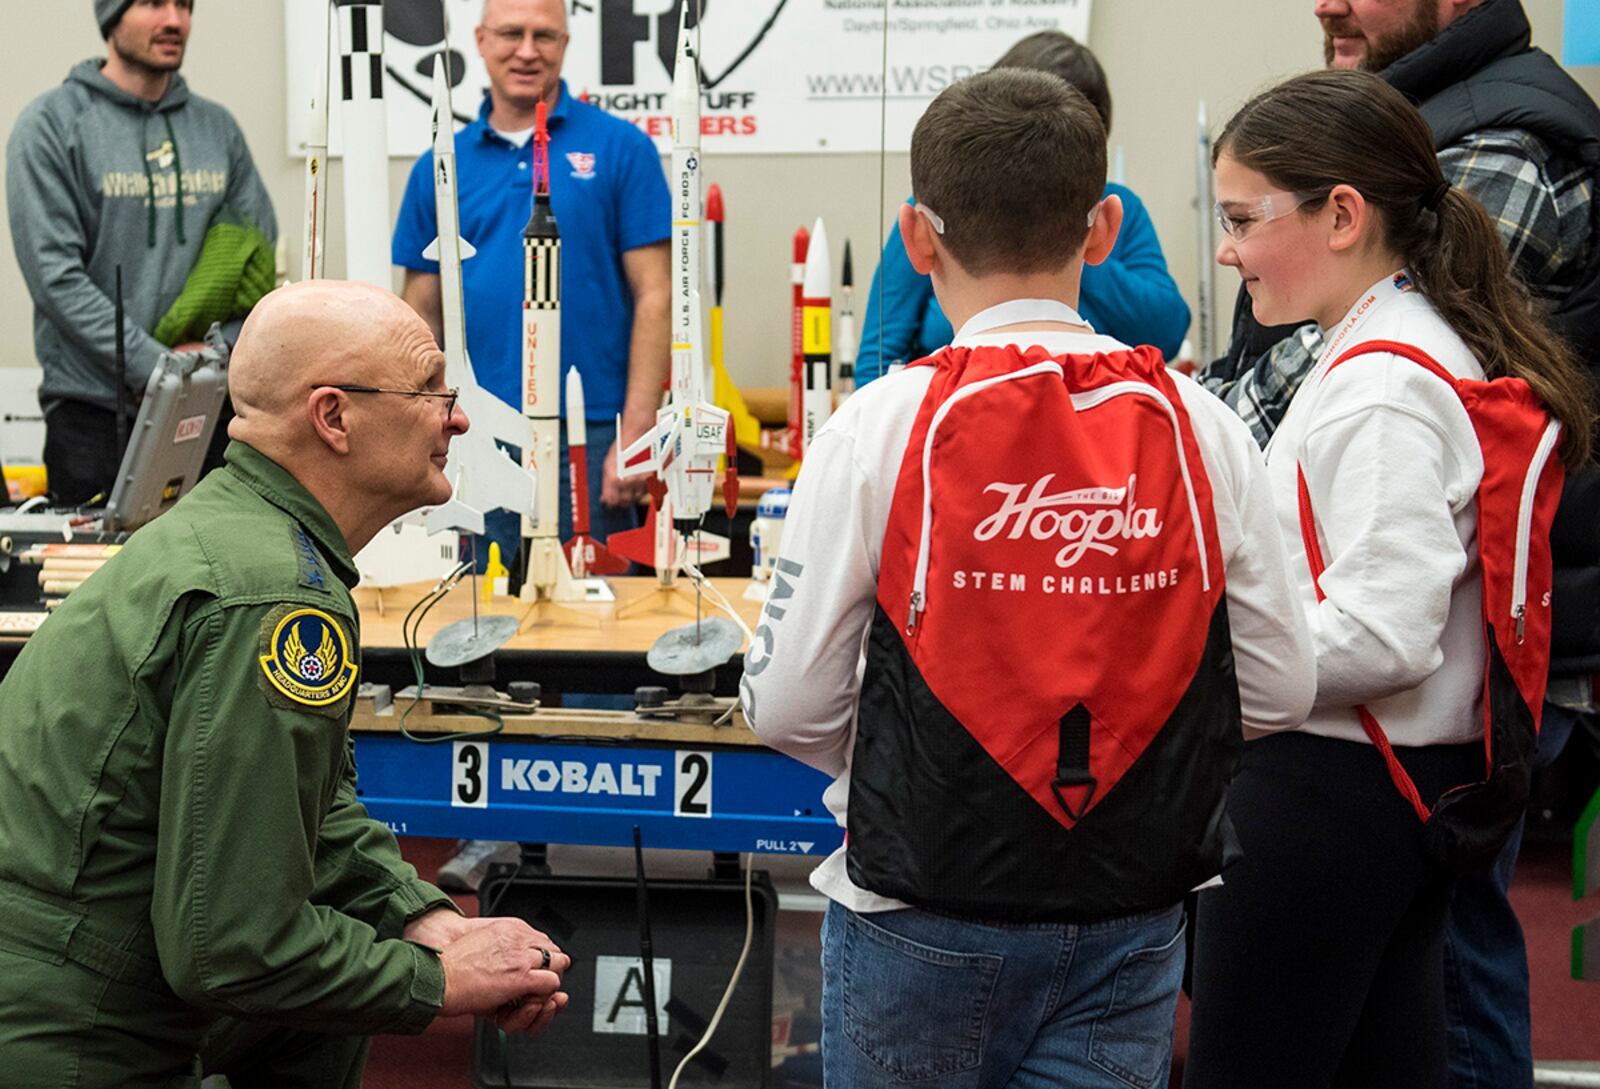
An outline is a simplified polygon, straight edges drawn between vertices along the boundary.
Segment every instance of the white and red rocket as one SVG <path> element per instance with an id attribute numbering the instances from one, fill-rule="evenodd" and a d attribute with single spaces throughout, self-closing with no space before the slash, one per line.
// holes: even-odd
<path id="1" fill-rule="evenodd" d="M 712 508 L 720 458 L 728 457 L 723 498 L 731 516 L 737 502 L 737 480 L 733 468 L 736 452 L 731 413 L 714 405 L 702 329 L 702 189 L 700 169 L 700 88 L 696 42 L 688 26 L 688 1 L 681 6 L 673 89 L 673 135 L 672 168 L 673 194 L 671 371 L 666 404 L 658 413 L 654 427 L 620 452 L 618 470 L 620 477 L 656 472 L 664 483 L 672 528 L 680 537 L 696 534 L 704 515 Z"/>
<path id="2" fill-rule="evenodd" d="M 563 545 L 573 577 L 580 580 L 592 575 L 620 574 L 626 572 L 630 561 L 613 554 L 591 536 L 587 459 L 585 404 L 582 379 L 576 367 L 567 370 L 566 382 L 567 426 L 573 534 Z"/>
<path id="3" fill-rule="evenodd" d="M 575 602 L 611 600 L 611 591 L 598 579 L 575 579 L 559 539 L 559 487 L 561 368 L 561 234 L 551 206 L 549 182 L 549 140 L 546 103 L 537 104 L 533 149 L 534 192 L 530 218 L 523 232 L 524 264 L 524 291 L 522 333 L 522 410 L 532 428 L 533 440 L 523 451 L 525 467 L 534 475 L 536 483 L 532 514 L 523 518 L 523 550 L 526 566 L 520 597 L 529 602 Z"/>

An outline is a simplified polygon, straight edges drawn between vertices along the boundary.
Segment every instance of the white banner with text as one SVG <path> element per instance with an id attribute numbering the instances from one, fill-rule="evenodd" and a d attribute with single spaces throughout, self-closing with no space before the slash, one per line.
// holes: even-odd
<path id="1" fill-rule="evenodd" d="M 954 80 L 986 68 L 1021 37 L 1052 28 L 1088 42 L 1090 0 L 689 0 L 699 8 L 704 92 L 703 145 L 709 154 L 908 151 L 911 131 L 929 101 Z M 570 92 L 629 120 L 651 135 L 663 153 L 670 151 L 670 88 L 678 22 L 676 0 L 569 0 L 570 41 L 562 69 Z M 489 79 L 475 37 L 483 0 L 385 0 L 382 63 L 390 156 L 411 159 L 430 146 L 432 67 L 448 36 L 457 123 L 476 118 Z M 341 147 L 338 32 L 328 41 L 325 0 L 286 0 L 288 154 L 299 156 L 310 127 L 309 107 L 318 47 L 328 42 L 332 79 L 329 144 L 336 155 Z M 369 42 L 363 64 L 377 52 Z"/>

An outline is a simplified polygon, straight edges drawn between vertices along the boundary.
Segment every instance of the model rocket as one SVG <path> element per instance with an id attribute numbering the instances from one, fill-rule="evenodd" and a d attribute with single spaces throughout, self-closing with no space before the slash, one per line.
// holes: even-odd
<path id="1" fill-rule="evenodd" d="M 383 4 L 358 0 L 337 0 L 340 32 L 340 79 L 343 127 L 343 189 L 347 279 L 362 281 L 387 289 L 392 285 L 389 240 L 391 226 L 383 59 Z"/>
<path id="2" fill-rule="evenodd" d="M 842 258 L 841 297 L 836 355 L 838 359 L 837 375 L 835 389 L 840 405 L 853 393 L 855 387 L 854 370 L 858 343 L 853 306 L 853 272 L 850 240 L 846 239 Z"/>
<path id="3" fill-rule="evenodd" d="M 735 444 L 730 412 L 714 405 L 705 357 L 701 312 L 702 255 L 700 149 L 700 90 L 696 48 L 687 25 L 688 0 L 682 3 L 672 96 L 673 118 L 672 184 L 673 194 L 671 369 L 667 401 L 651 430 L 623 450 L 619 459 L 619 476 L 656 472 L 662 477 L 676 533 L 693 534 L 713 502 L 719 459 L 727 454 L 729 463 L 724 483 L 724 500 L 731 514 L 737 502 L 737 483 L 733 470 Z"/>
<path id="4" fill-rule="evenodd" d="M 310 102 L 310 128 L 306 142 L 304 172 L 304 223 L 301 280 L 319 279 L 325 277 L 325 239 L 327 210 L 325 188 L 328 142 L 329 75 L 327 34 L 332 25 L 332 7 L 325 9 L 324 32 Z"/>
<path id="5" fill-rule="evenodd" d="M 526 516 L 531 512 L 535 480 L 497 445 L 496 440 L 521 449 L 529 449 L 533 439 L 532 429 L 523 414 L 477 384 L 465 339 L 462 263 L 476 252 L 460 234 L 453 118 L 447 60 L 442 52 L 434 63 L 432 106 L 433 141 L 432 150 L 438 236 L 421 255 L 439 263 L 443 344 L 446 361 L 446 386 L 459 391 L 459 404 L 470 422 L 470 430 L 452 441 L 445 475 L 453 484 L 452 500 L 428 513 L 425 523 L 430 533 L 448 529 L 475 534 L 484 533 L 483 513 L 500 507 Z"/>
<path id="6" fill-rule="evenodd" d="M 802 423 L 804 390 L 803 311 L 802 301 L 805 264 L 808 257 L 810 234 L 802 225 L 794 234 L 791 267 L 791 361 L 787 421 L 783 428 L 767 429 L 761 433 L 761 447 L 780 451 L 798 460 L 802 453 Z M 791 466 L 791 474 L 798 470 Z"/>
<path id="7" fill-rule="evenodd" d="M 725 207 L 722 192 L 718 184 L 708 186 L 706 201 L 706 229 L 711 258 L 706 264 L 711 297 L 709 346 L 713 383 L 714 403 L 732 414 L 737 443 L 754 447 L 761 443 L 761 423 L 750 413 L 741 393 L 728 374 L 725 363 L 725 351 L 723 293 L 725 284 Z"/>
<path id="8" fill-rule="evenodd" d="M 1206 102 L 1200 101 L 1198 109 L 1198 137 L 1196 151 L 1197 216 L 1199 272 L 1197 283 L 1197 301 L 1195 363 L 1197 367 L 1206 367 L 1216 358 L 1214 318 L 1215 302 L 1215 242 L 1213 226 L 1214 188 L 1211 148 Z"/>
<path id="9" fill-rule="evenodd" d="M 573 535 L 564 546 L 572 575 L 580 580 L 591 574 L 623 574 L 628 568 L 628 560 L 613 555 L 591 537 L 587 460 L 585 403 L 581 375 L 574 366 L 567 371 L 566 384 L 567 426 Z"/>
<path id="10" fill-rule="evenodd" d="M 558 537 L 559 504 L 560 348 L 561 236 L 551 206 L 549 186 L 549 137 L 546 125 L 547 105 L 542 101 L 537 105 L 533 150 L 534 187 L 531 214 L 523 233 L 524 267 L 524 297 L 522 319 L 522 410 L 532 426 L 533 441 L 524 448 L 524 464 L 535 477 L 536 485 L 533 514 L 524 518 L 523 538 L 527 567 L 521 594 L 525 600 L 583 597 L 564 592 L 571 576 Z"/>
<path id="11" fill-rule="evenodd" d="M 803 381 L 801 453 L 805 454 L 832 412 L 832 346 L 831 325 L 832 315 L 830 255 L 825 225 L 819 216 L 812 230 L 802 277 L 802 325 Z"/>

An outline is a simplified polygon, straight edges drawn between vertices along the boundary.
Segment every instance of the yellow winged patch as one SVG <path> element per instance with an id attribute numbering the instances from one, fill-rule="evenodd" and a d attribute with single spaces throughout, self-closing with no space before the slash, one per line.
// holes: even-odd
<path id="1" fill-rule="evenodd" d="M 291 626 L 284 645 L 283 654 L 290 661 L 298 663 L 304 658 L 306 654 L 304 646 L 300 636 L 298 627 Z"/>
<path id="2" fill-rule="evenodd" d="M 335 619 L 321 610 L 305 608 L 291 611 L 278 622 L 267 643 L 267 653 L 261 656 L 260 663 L 266 677 L 274 689 L 294 702 L 313 707 L 326 707 L 345 698 L 354 682 L 358 667 L 351 660 L 347 639 Z"/>

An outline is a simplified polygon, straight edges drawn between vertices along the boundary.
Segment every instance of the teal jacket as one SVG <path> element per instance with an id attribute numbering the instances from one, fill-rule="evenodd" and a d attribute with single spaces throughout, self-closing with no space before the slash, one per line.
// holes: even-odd
<path id="1" fill-rule="evenodd" d="M 437 952 L 399 939 L 406 922 L 450 900 L 402 861 L 394 837 L 359 804 L 348 728 L 360 662 L 358 616 L 349 592 L 358 577 L 341 532 L 327 512 L 285 470 L 251 447 L 235 442 L 225 464 L 164 516 L 144 527 L 39 628 L 0 685 L 0 966 L 0 1069 L 10 1035 L 67 1030 L 48 1012 L 65 991 L 85 1019 L 159 1042 L 162 1062 L 187 1062 L 212 1020 L 229 1017 L 342 1034 L 421 1031 L 440 1011 L 445 981 Z"/>

